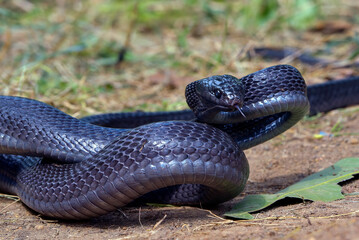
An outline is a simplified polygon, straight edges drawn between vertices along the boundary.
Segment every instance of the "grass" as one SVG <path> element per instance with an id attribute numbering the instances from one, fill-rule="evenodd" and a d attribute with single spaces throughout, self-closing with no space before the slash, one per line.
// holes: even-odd
<path id="1" fill-rule="evenodd" d="M 49 103 L 75 116 L 80 116 L 107 111 L 128 110 L 144 110 L 148 111 L 186 109 L 183 93 L 185 85 L 191 81 L 210 75 L 227 73 L 237 75 L 246 74 L 272 64 L 247 59 L 245 51 L 256 45 L 284 46 L 281 39 L 286 38 L 288 42 L 285 46 L 298 46 L 297 33 L 311 27 L 319 20 L 334 16 L 335 12 L 350 11 L 335 1 L 308 0 L 286 1 L 273 0 L 267 1 L 230 1 L 186 0 L 162 1 L 146 0 L 142 1 L 86 0 L 76 2 L 61 0 L 51 4 L 44 1 L 3 1 L 0 10 L 0 27 L 1 95 L 15 95 L 33 98 Z M 123 63 L 118 63 L 119 55 L 123 49 L 127 49 Z M 337 11 L 339 6 L 342 11 Z"/>

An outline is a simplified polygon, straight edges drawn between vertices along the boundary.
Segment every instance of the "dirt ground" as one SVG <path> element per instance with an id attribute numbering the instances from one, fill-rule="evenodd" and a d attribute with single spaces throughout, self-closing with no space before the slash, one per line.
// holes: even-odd
<path id="1" fill-rule="evenodd" d="M 266 143 L 246 151 L 250 164 L 251 172 L 248 184 L 244 192 L 235 199 L 210 210 L 190 207 L 166 207 L 162 208 L 146 206 L 133 208 L 126 208 L 102 217 L 88 221 L 74 222 L 51 220 L 43 218 L 28 209 L 20 202 L 0 197 L 0 239 L 159 239 L 187 239 L 191 238 L 202 239 L 321 239 L 356 239 L 359 233 L 359 180 L 355 179 L 343 184 L 343 193 L 349 194 L 344 199 L 328 203 L 318 202 L 281 202 L 274 207 L 267 209 L 255 214 L 255 219 L 247 221 L 235 221 L 223 218 L 223 213 L 231 209 L 233 205 L 247 194 L 268 193 L 273 193 L 284 188 L 317 171 L 324 169 L 342 158 L 359 156 L 359 136 L 355 136 L 359 128 L 359 120 L 358 109 L 354 107 L 338 111 L 334 111 L 315 119 L 303 121 L 282 135 Z M 312 137 L 322 131 L 329 133 L 331 129 L 339 120 L 342 127 L 340 134 L 352 133 L 351 137 L 346 135 L 334 137 L 327 136 L 321 139 Z"/>

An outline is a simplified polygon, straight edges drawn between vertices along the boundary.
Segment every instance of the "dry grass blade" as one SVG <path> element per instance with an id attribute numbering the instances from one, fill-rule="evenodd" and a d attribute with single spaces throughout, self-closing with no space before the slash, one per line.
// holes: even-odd
<path id="1" fill-rule="evenodd" d="M 4 212 L 7 208 L 15 204 L 21 200 L 19 199 L 15 200 L 13 200 L 15 201 L 7 205 L 1 209 L 0 210 L 0 214 Z"/>

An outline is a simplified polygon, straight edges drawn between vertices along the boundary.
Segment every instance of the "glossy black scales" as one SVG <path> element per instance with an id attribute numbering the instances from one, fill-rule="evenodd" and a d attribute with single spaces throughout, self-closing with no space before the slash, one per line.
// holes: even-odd
<path id="1" fill-rule="evenodd" d="M 171 196 L 165 196 L 171 203 L 194 204 L 211 204 L 225 201 L 235 196 L 243 190 L 249 173 L 247 161 L 243 153 L 227 134 L 209 125 L 192 122 L 159 122 L 125 131 L 119 131 L 116 138 L 108 138 L 104 148 L 94 154 L 88 154 L 78 155 L 77 163 L 67 164 L 56 164 L 45 162 L 38 158 L 25 165 L 14 156 L 3 158 L 5 167 L 10 166 L 18 171 L 9 176 L 0 170 L 2 188 L 10 193 L 17 194 L 26 205 L 42 214 L 58 218 L 65 218 L 82 219 L 105 214 L 127 204 L 149 192 L 166 187 L 175 186 Z M 35 136 L 27 145 L 32 148 L 28 152 L 40 155 L 38 149 L 44 152 L 57 151 L 57 146 L 48 145 L 48 149 L 43 150 L 43 143 L 49 132 L 56 132 L 58 127 L 65 124 L 61 131 L 62 140 L 66 145 L 67 139 L 81 138 L 81 133 L 77 130 L 88 125 L 89 131 L 84 134 L 86 138 L 91 132 L 94 126 L 68 116 L 57 110 L 51 110 L 60 116 L 50 114 L 37 119 L 30 123 L 26 120 L 19 119 L 24 129 L 41 128 L 47 125 L 47 131 L 37 131 Z M 103 133 L 102 141 L 109 136 L 113 136 L 114 129 L 97 127 L 96 135 Z M 55 118 L 69 118 L 75 129 L 74 133 L 67 125 L 69 121 L 59 122 L 51 126 L 46 121 L 51 121 Z M 10 134 L 13 138 L 26 139 L 29 133 L 21 130 L 18 134 Z M 7 148 L 6 153 L 17 154 L 22 148 L 16 149 L 20 145 L 16 144 L 11 148 Z M 201 187 L 178 187 L 179 184 L 201 184 Z M 7 99 L 12 98 L 16 101 L 33 102 L 33 100 L 10 97 L 3 97 Z M 18 116 L 23 115 L 25 110 L 16 105 L 20 112 Z M 7 138 L 4 134 L 3 140 L 7 145 Z M 25 115 L 24 119 L 31 119 L 30 115 Z M 35 105 L 42 104 L 34 100 Z M 44 108 L 53 108 L 44 104 Z M 7 118 L 5 111 L 2 118 Z M 44 123 L 38 126 L 40 120 Z M 56 157 L 50 160 L 56 162 Z"/>

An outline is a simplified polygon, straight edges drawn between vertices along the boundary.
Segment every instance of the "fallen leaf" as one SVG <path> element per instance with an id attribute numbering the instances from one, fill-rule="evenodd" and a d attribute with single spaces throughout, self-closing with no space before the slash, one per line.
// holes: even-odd
<path id="1" fill-rule="evenodd" d="M 284 189 L 275 194 L 268 194 L 248 195 L 233 207 L 233 209 L 225 214 L 225 216 L 241 219 L 252 219 L 253 217 L 250 213 L 259 211 L 267 207 L 280 200 L 288 197 L 292 198 L 296 198 L 314 201 L 319 201 L 328 202 L 344 198 L 344 196 L 341 192 L 341 187 L 338 183 L 351 179 L 355 174 L 359 174 L 359 158 L 347 158 L 339 161 L 333 165 L 321 171 L 311 175 L 305 178 L 299 182 Z"/>

